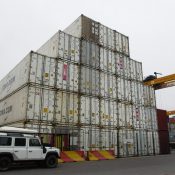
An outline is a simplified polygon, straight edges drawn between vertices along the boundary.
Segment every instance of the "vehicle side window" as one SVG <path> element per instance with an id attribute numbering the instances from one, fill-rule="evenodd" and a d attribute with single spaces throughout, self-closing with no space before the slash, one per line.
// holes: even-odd
<path id="1" fill-rule="evenodd" d="M 41 146 L 41 145 L 38 139 L 30 139 L 29 142 L 29 146 Z"/>
<path id="2" fill-rule="evenodd" d="M 0 137 L 0 146 L 11 146 L 12 140 L 12 138 L 10 137 Z"/>
<path id="3" fill-rule="evenodd" d="M 26 139 L 24 138 L 15 138 L 15 146 L 26 146 Z"/>

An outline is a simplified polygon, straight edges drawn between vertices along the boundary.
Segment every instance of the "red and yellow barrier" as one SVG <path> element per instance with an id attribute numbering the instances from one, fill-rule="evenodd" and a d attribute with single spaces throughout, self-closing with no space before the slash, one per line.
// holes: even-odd
<path id="1" fill-rule="evenodd" d="M 93 160 L 111 160 L 115 159 L 114 152 L 113 150 L 98 150 L 94 151 L 88 151 L 88 155 L 87 153 L 88 157 L 87 156 L 88 160 L 92 161 Z"/>
<path id="2" fill-rule="evenodd" d="M 88 151 L 87 154 L 87 160 L 91 161 L 98 160 L 111 160 L 115 159 L 114 152 L 113 150 L 97 150 L 93 151 Z M 67 162 L 76 162 L 85 161 L 85 156 L 84 151 L 62 151 L 60 155 L 61 155 L 61 158 L 59 160 L 60 163 Z"/>
<path id="3" fill-rule="evenodd" d="M 85 161 L 85 158 L 84 151 L 62 151 L 60 155 L 61 157 L 59 160 L 59 162 L 76 162 Z"/>

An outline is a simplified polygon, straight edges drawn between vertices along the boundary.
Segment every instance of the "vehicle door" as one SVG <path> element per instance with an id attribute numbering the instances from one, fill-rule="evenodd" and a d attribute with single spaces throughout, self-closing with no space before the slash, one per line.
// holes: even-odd
<path id="1" fill-rule="evenodd" d="M 26 138 L 19 138 L 15 137 L 14 140 L 14 159 L 17 160 L 27 160 L 27 151 Z"/>
<path id="2" fill-rule="evenodd" d="M 29 138 L 28 147 L 28 160 L 32 160 L 34 159 L 38 160 L 43 159 L 43 150 L 41 146 L 41 144 L 39 140 L 40 139 L 34 138 Z"/>
<path id="3" fill-rule="evenodd" d="M 0 152 L 8 152 L 13 153 L 12 140 L 12 138 L 10 137 L 4 136 L 0 136 Z"/>

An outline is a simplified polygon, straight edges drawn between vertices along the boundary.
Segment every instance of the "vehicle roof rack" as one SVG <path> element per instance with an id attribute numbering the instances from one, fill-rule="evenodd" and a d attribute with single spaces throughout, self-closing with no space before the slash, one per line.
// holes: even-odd
<path id="1" fill-rule="evenodd" d="M 3 126 L 5 127 L 0 127 L 0 132 L 9 133 L 15 133 L 30 134 L 36 134 L 39 132 L 36 130 L 27 129 L 21 128 L 11 127 Z"/>

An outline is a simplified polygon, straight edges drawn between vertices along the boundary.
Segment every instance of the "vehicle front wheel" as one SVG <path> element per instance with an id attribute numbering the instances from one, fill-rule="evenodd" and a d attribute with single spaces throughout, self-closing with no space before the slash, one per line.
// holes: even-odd
<path id="1" fill-rule="evenodd" d="M 0 160 L 0 171 L 7 171 L 10 167 L 12 162 L 10 158 L 8 157 L 1 157 Z"/>
<path id="2" fill-rule="evenodd" d="M 57 157 L 54 155 L 51 155 L 47 156 L 45 160 L 45 164 L 47 168 L 53 168 L 57 167 L 58 161 Z"/>

